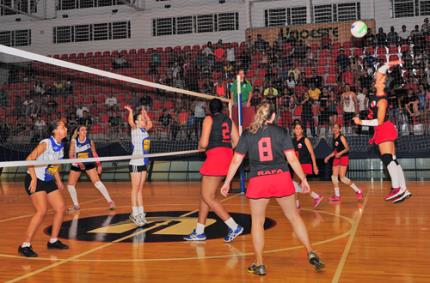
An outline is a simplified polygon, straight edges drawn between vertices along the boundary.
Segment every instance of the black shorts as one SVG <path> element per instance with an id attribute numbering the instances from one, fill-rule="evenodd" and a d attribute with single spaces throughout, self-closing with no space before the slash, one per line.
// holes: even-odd
<path id="1" fill-rule="evenodd" d="M 86 168 L 82 170 L 79 166 L 76 166 L 72 165 L 70 169 L 70 170 L 78 172 L 82 172 L 90 170 L 96 168 L 96 163 L 83 163 L 85 167 Z"/>
<path id="2" fill-rule="evenodd" d="M 347 126 L 351 126 L 353 123 L 352 119 L 356 114 L 353 112 L 344 112 L 343 115 L 344 125 Z"/>
<path id="3" fill-rule="evenodd" d="M 43 181 L 39 179 L 37 179 L 36 191 L 34 192 L 39 192 L 44 191 L 48 194 L 58 189 L 55 180 L 47 181 Z M 33 194 L 31 193 L 29 187 L 32 179 L 31 176 L 32 175 L 26 174 L 24 183 L 25 189 L 28 195 L 29 195 Z"/>
<path id="4" fill-rule="evenodd" d="M 129 172 L 132 173 L 137 173 L 145 171 L 147 171 L 147 165 L 129 165 Z"/>

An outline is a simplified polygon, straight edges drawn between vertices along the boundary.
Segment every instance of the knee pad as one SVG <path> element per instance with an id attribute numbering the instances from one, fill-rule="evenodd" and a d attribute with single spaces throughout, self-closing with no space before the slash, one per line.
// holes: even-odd
<path id="1" fill-rule="evenodd" d="M 337 176 L 333 176 L 333 174 L 331 177 L 333 184 L 337 185 L 338 183 L 339 185 L 339 181 Z"/>
<path id="2" fill-rule="evenodd" d="M 340 178 L 341 182 L 347 185 L 350 185 L 351 184 L 351 180 L 345 176 Z"/>
<path id="3" fill-rule="evenodd" d="M 396 162 L 394 163 L 398 164 L 397 159 L 396 161 L 393 157 L 393 155 L 389 154 L 385 154 L 381 155 L 381 160 L 383 163 L 385 167 L 389 167 L 387 166 L 392 162 Z"/>

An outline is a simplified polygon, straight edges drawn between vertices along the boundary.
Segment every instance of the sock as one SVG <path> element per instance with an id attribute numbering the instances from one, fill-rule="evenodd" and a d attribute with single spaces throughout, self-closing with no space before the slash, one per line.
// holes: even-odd
<path id="1" fill-rule="evenodd" d="M 77 194 L 75 187 L 75 186 L 68 185 L 67 188 L 72 200 L 74 206 L 79 206 Z"/>
<path id="2" fill-rule="evenodd" d="M 196 233 L 199 234 L 203 234 L 205 229 L 205 225 L 200 223 L 197 223 L 196 228 Z"/>
<path id="3" fill-rule="evenodd" d="M 340 192 L 339 187 L 335 187 L 334 190 L 335 196 L 340 197 Z"/>
<path id="4" fill-rule="evenodd" d="M 356 183 L 353 183 L 349 186 L 357 193 L 362 191 L 354 184 Z"/>
<path id="5" fill-rule="evenodd" d="M 295 181 L 293 181 L 293 183 L 296 193 L 301 193 L 302 191 L 302 189 L 300 185 Z"/>
<path id="6" fill-rule="evenodd" d="M 313 199 L 317 199 L 321 197 L 316 193 L 312 191 L 310 194 L 310 195 Z"/>
<path id="7" fill-rule="evenodd" d="M 51 237 L 49 241 L 49 243 L 53 244 L 54 243 L 58 241 L 58 239 L 57 238 L 53 238 Z"/>
<path id="8" fill-rule="evenodd" d="M 99 181 L 94 184 L 95 186 L 103 196 L 106 200 L 108 202 L 112 202 L 112 199 L 111 199 L 109 194 L 106 188 L 102 182 L 100 181 Z"/>
<path id="9" fill-rule="evenodd" d="M 394 162 L 393 161 L 388 164 L 387 169 L 391 179 L 392 188 L 396 189 L 399 188 L 400 188 L 400 184 L 398 172 L 398 165 Z"/>
<path id="10" fill-rule="evenodd" d="M 136 216 L 139 215 L 139 207 L 137 206 L 133 206 L 132 209 L 132 216 Z"/>
<path id="11" fill-rule="evenodd" d="M 237 229 L 238 225 L 231 216 L 230 218 L 225 221 L 224 221 L 227 226 L 234 231 Z"/>
<path id="12" fill-rule="evenodd" d="M 23 242 L 21 246 L 23 248 L 27 247 L 31 247 L 31 243 L 29 242 Z"/>
<path id="13" fill-rule="evenodd" d="M 144 206 L 138 206 L 138 213 L 140 214 L 144 214 Z"/>
<path id="14" fill-rule="evenodd" d="M 399 162 L 397 161 L 395 156 L 394 155 L 394 160 L 396 160 L 397 173 L 399 182 L 399 185 L 402 191 L 406 191 L 407 190 L 405 177 L 404 174 L 403 170 Z"/>

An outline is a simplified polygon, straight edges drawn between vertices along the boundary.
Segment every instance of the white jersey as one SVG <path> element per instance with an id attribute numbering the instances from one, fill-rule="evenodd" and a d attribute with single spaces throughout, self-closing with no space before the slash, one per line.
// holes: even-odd
<path id="1" fill-rule="evenodd" d="M 131 130 L 131 139 L 133 150 L 132 155 L 140 155 L 144 154 L 149 153 L 149 135 L 147 131 L 143 128 L 135 128 Z M 129 165 L 138 166 L 140 166 L 147 165 L 148 161 L 148 158 L 140 158 L 136 159 L 131 159 Z"/>
<path id="2" fill-rule="evenodd" d="M 352 95 L 344 95 L 343 100 L 343 112 L 350 113 L 352 113 L 356 111 L 356 109 L 354 101 L 352 98 Z"/>
<path id="3" fill-rule="evenodd" d="M 62 159 L 64 156 L 64 143 L 58 144 L 52 136 L 50 138 L 42 140 L 40 143 L 46 143 L 47 146 L 45 150 L 36 160 L 48 161 L 52 161 Z M 60 165 L 58 164 L 56 165 L 49 165 L 35 166 L 35 172 L 38 179 L 42 181 L 50 181 L 54 180 L 54 174 L 58 172 Z"/>

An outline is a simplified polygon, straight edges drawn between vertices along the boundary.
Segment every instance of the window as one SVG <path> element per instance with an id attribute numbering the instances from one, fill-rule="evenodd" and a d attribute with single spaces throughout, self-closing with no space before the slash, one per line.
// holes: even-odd
<path id="1" fill-rule="evenodd" d="M 361 15 L 361 8 L 359 2 L 350 2 L 346 3 L 342 3 L 325 5 L 318 5 L 314 6 L 314 23 L 325 23 L 341 21 L 346 21 L 360 19 Z"/>
<path id="2" fill-rule="evenodd" d="M 337 20 L 340 21 L 345 21 L 356 20 L 361 18 L 360 11 L 360 2 L 354 2 L 350 3 L 341 3 L 337 5 Z"/>
<path id="3" fill-rule="evenodd" d="M 118 0 L 59 0 L 58 3 L 57 10 L 81 9 L 97 7 L 102 7 L 119 5 L 123 5 L 125 4 Z"/>
<path id="4" fill-rule="evenodd" d="M 238 29 L 238 13 L 222 13 L 218 14 L 217 24 L 218 24 L 217 30 L 220 31 L 227 31 L 234 30 Z"/>
<path id="5" fill-rule="evenodd" d="M 231 12 L 229 13 L 209 14 L 193 16 L 172 17 L 166 18 L 159 18 L 153 19 L 153 36 L 158 36 L 180 34 L 201 33 L 223 31 L 239 30 L 239 13 L 235 12 Z"/>
<path id="6" fill-rule="evenodd" d="M 430 0 L 424 0 L 426 1 L 422 0 L 424 1 L 420 1 L 420 7 L 419 5 L 420 15 L 422 16 L 426 16 L 430 15 Z"/>
<path id="7" fill-rule="evenodd" d="M 287 21 L 287 9 L 283 8 L 279 8 L 281 9 L 271 9 L 265 10 L 265 26 L 267 27 L 278 26 L 282 26 L 286 25 Z"/>
<path id="8" fill-rule="evenodd" d="M 184 34 L 193 33 L 193 17 L 191 16 L 188 16 L 184 17 L 177 17 L 176 20 L 177 34 Z"/>
<path id="9" fill-rule="evenodd" d="M 12 47 L 27 46 L 31 45 L 31 30 L 18 30 L 14 31 L 0 31 L 0 44 L 1 44 Z"/>
<path id="10" fill-rule="evenodd" d="M 199 33 L 214 32 L 215 20 L 214 14 L 209 14 L 205 15 L 200 15 L 196 17 L 196 32 Z"/>
<path id="11" fill-rule="evenodd" d="M 54 27 L 54 34 L 53 39 L 54 43 L 83 42 L 89 41 L 110 40 L 131 38 L 131 23 L 128 21 L 121 21 L 123 22 L 103 23 L 82 25 Z"/>
<path id="12" fill-rule="evenodd" d="M 31 1 L 25 0 L 0 0 L 0 4 L 4 5 L 5 6 L 17 9 L 27 13 L 36 13 L 37 11 L 37 4 L 36 0 L 29 0 Z M 13 15 L 19 14 L 16 12 L 11 10 L 4 7 L 0 7 L 0 16 Z"/>
<path id="13" fill-rule="evenodd" d="M 314 6 L 314 22 L 317 23 L 326 23 L 335 21 L 335 17 L 333 17 L 334 13 L 334 9 L 335 5 L 330 4 L 328 5 L 320 5 Z"/>
<path id="14" fill-rule="evenodd" d="M 283 8 L 275 9 L 271 9 L 265 10 L 265 23 L 266 27 L 275 26 L 280 26 L 300 24 L 306 24 L 307 18 L 306 12 L 307 12 L 306 6 L 301 7 Z"/>
<path id="15" fill-rule="evenodd" d="M 160 18 L 158 19 L 154 19 L 153 22 L 153 34 L 154 36 L 171 35 L 175 34 L 174 24 L 174 18 Z"/>
<path id="16" fill-rule="evenodd" d="M 392 0 L 392 4 L 393 16 L 394 18 L 407 17 L 422 16 L 426 16 L 430 15 L 430 0 Z"/>
<path id="17" fill-rule="evenodd" d="M 307 11 L 306 6 L 302 6 L 304 7 L 298 7 L 288 8 L 288 24 L 293 24 L 291 25 L 300 24 L 306 24 L 307 22 Z"/>

